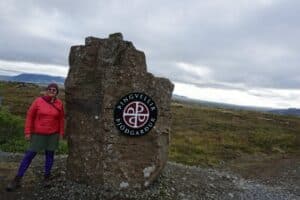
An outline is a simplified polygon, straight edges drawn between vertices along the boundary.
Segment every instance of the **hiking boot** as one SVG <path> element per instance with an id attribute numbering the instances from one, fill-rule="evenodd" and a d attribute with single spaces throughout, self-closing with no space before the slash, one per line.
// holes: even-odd
<path id="1" fill-rule="evenodd" d="M 47 188 L 51 186 L 51 182 L 50 175 L 45 175 L 42 183 L 43 185 L 43 187 Z"/>
<path id="2" fill-rule="evenodd" d="M 7 185 L 6 190 L 7 191 L 9 191 L 10 192 L 15 190 L 20 187 L 21 187 L 21 181 L 22 177 L 17 176 Z"/>

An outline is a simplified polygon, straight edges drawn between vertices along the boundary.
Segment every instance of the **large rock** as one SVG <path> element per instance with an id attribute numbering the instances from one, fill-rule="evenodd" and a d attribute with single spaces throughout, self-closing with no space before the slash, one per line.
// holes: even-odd
<path id="1" fill-rule="evenodd" d="M 144 53 L 135 49 L 132 43 L 124 40 L 121 33 L 110 34 L 109 39 L 101 39 L 93 37 L 86 38 L 85 45 L 71 47 L 69 58 L 70 70 L 65 83 L 67 123 L 66 131 L 68 135 L 69 153 L 67 165 L 69 179 L 89 184 L 101 184 L 108 187 L 117 189 L 124 188 L 140 188 L 147 187 L 159 174 L 167 162 L 168 154 L 169 137 L 171 121 L 170 103 L 173 89 L 173 85 L 168 79 L 155 77 L 147 71 Z M 155 109 L 157 114 L 155 125 L 148 133 L 140 132 L 142 136 L 129 136 L 119 131 L 120 127 L 116 125 L 114 118 L 116 106 L 122 98 L 131 93 L 140 93 L 142 99 L 144 94 L 151 98 L 148 102 L 154 101 L 156 105 Z"/>

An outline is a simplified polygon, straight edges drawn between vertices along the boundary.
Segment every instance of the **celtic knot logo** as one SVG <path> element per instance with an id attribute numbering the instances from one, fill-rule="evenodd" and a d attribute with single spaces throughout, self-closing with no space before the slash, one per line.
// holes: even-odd
<path id="1" fill-rule="evenodd" d="M 150 115 L 148 107 L 143 103 L 138 101 L 136 101 L 129 103 L 125 108 L 123 114 L 123 119 L 127 126 L 131 127 L 132 128 L 140 128 L 146 124 L 149 118 L 149 114 Z"/>
<path id="2" fill-rule="evenodd" d="M 154 126 L 157 119 L 157 108 L 153 100 L 147 95 L 143 93 L 130 93 L 119 100 L 115 107 L 114 116 L 114 121 L 116 126 L 121 133 L 132 136 L 139 136 L 144 135 L 150 131 Z"/>

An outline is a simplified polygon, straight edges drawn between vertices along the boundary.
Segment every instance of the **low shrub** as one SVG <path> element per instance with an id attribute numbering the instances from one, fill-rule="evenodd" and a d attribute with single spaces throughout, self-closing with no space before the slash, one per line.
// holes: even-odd
<path id="1" fill-rule="evenodd" d="M 0 107 L 0 148 L 5 144 L 11 141 L 18 140 L 21 138 L 23 138 L 24 122 L 24 121 L 21 117 L 17 116 L 11 114 L 6 107 Z"/>
<path id="2" fill-rule="evenodd" d="M 29 142 L 25 140 L 24 135 L 24 122 L 25 120 L 18 116 L 16 116 L 10 113 L 7 108 L 1 106 L 0 111 L 0 151 L 11 152 L 23 152 L 27 150 L 29 146 Z M 64 140 L 59 143 L 59 147 L 57 151 L 58 154 L 65 154 L 69 151 L 68 150 L 67 142 Z"/>

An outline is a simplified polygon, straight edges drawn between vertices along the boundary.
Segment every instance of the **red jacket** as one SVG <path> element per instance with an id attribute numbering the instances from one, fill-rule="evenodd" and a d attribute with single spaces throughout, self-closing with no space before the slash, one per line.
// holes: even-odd
<path id="1" fill-rule="evenodd" d="M 64 133 L 64 110 L 62 101 L 58 99 L 55 100 L 53 104 L 51 104 L 45 100 L 41 97 L 38 98 L 34 100 L 34 101 L 27 112 L 26 120 L 25 125 L 25 134 L 28 135 L 35 133 L 45 135 L 49 135 L 54 133 L 58 133 L 61 135 L 65 134 Z"/>

